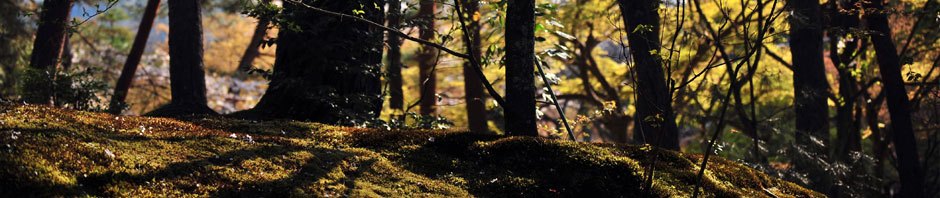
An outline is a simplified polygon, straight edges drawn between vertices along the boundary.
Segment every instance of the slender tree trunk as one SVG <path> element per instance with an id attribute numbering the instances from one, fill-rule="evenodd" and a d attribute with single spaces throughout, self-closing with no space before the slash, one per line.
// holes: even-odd
<path id="1" fill-rule="evenodd" d="M 871 32 L 870 36 L 876 55 L 882 80 L 891 122 L 891 126 L 898 164 L 898 171 L 901 183 L 901 197 L 924 197 L 923 176 L 912 124 L 910 103 L 901 72 L 900 58 L 891 36 L 891 31 L 885 11 L 884 4 L 881 0 L 874 0 L 863 3 L 866 10 L 872 10 L 866 13 L 865 19 Z"/>
<path id="2" fill-rule="evenodd" d="M 866 104 L 866 121 L 871 132 L 872 140 L 872 149 L 874 161 L 874 177 L 878 179 L 884 179 L 885 162 L 887 157 L 888 143 L 887 138 L 879 126 L 878 115 L 885 97 L 882 93 L 873 98 L 869 97 L 870 102 Z M 879 195 L 885 195 L 887 191 L 886 191 L 882 182 L 875 185 Z"/>
<path id="3" fill-rule="evenodd" d="M 506 43 L 505 49 L 506 75 L 506 102 L 509 107 L 504 107 L 506 116 L 507 134 L 529 136 L 538 136 L 536 117 L 534 74 L 534 46 L 535 0 L 509 0 L 507 4 L 505 37 Z"/>
<path id="4" fill-rule="evenodd" d="M 789 5 L 793 9 L 790 18 L 790 49 L 792 56 L 795 112 L 799 114 L 796 118 L 796 130 L 795 137 L 797 145 L 805 146 L 808 152 L 812 153 L 809 157 L 816 157 L 827 159 L 829 142 L 828 103 L 827 95 L 829 90 L 823 59 L 823 30 L 821 10 L 818 0 L 790 0 Z M 805 156 L 797 156 L 794 160 L 801 169 L 808 170 L 811 175 L 812 188 L 820 192 L 830 193 L 831 179 L 821 165 L 810 159 L 804 159 Z M 820 141 L 813 141 L 814 137 Z"/>
<path id="5" fill-rule="evenodd" d="M 466 62 L 463 67 L 465 95 L 465 99 L 467 114 L 468 127 L 471 132 L 478 133 L 488 133 L 488 129 L 486 117 L 486 111 L 485 107 L 486 101 L 482 85 L 482 80 L 475 74 L 470 62 Z M 461 0 L 467 11 L 464 13 L 470 16 L 469 28 L 470 32 L 464 34 L 470 34 L 471 41 L 467 45 L 468 48 L 472 48 L 472 54 L 470 54 L 474 59 L 479 60 L 481 59 L 482 46 L 480 33 L 481 29 L 479 19 L 477 15 L 479 11 L 479 2 L 476 0 Z"/>
<path id="6" fill-rule="evenodd" d="M 169 30 L 169 41 L 171 98 L 171 103 L 147 114 L 151 115 L 166 116 L 193 114 L 214 114 L 215 112 L 207 106 L 205 75 L 203 59 L 203 43 L 201 17 L 201 1 L 193 0 L 168 0 Z"/>
<path id="7" fill-rule="evenodd" d="M 417 55 L 419 66 L 420 79 L 419 83 L 420 87 L 420 111 L 421 115 L 429 115 L 434 113 L 437 101 L 436 94 L 436 73 L 434 70 L 436 63 L 437 50 L 431 47 L 422 46 L 420 51 Z M 436 6 L 434 0 L 420 0 L 418 14 L 419 34 L 419 38 L 425 40 L 433 40 L 435 32 L 435 26 L 434 15 Z"/>
<path id="8" fill-rule="evenodd" d="M 671 97 L 666 82 L 662 59 L 659 55 L 661 44 L 659 39 L 660 19 L 658 12 L 660 0 L 629 1 L 625 0 L 618 0 L 628 36 L 628 41 L 630 45 L 630 52 L 633 58 L 636 70 L 635 78 L 637 90 L 637 100 L 635 104 L 636 111 L 634 133 L 634 139 L 659 147 L 674 150 L 679 150 L 678 131 L 675 121 L 675 117 L 671 104 Z"/>
<path id="9" fill-rule="evenodd" d="M 157 12 L 159 8 L 160 0 L 148 0 L 143 16 L 141 19 L 135 39 L 130 52 L 127 57 L 123 69 L 117 82 L 110 103 L 108 111 L 113 114 L 120 114 L 126 106 L 125 100 L 129 90 L 135 76 L 136 71 L 141 60 L 142 55 L 146 48 L 147 41 L 149 37 Z"/>
<path id="10" fill-rule="evenodd" d="M 37 72 L 42 76 L 50 78 L 32 84 L 28 84 L 24 94 L 24 101 L 28 103 L 37 104 L 54 104 L 53 78 L 55 73 L 56 68 L 60 61 L 66 41 L 66 36 L 69 26 L 69 18 L 72 5 L 75 0 L 48 0 L 43 2 L 40 13 L 40 17 L 36 35 L 33 45 L 33 50 L 30 59 L 30 68 Z"/>
<path id="11" fill-rule="evenodd" d="M 269 19 L 261 17 L 256 26 L 249 44 L 246 48 L 244 53 L 239 62 L 237 74 L 239 78 L 243 79 L 247 77 L 247 73 L 252 67 L 253 62 L 260 54 L 260 48 L 263 40 L 267 33 L 268 26 L 270 22 Z M 270 3 L 270 0 L 267 0 L 261 3 L 266 4 Z"/>
<path id="12" fill-rule="evenodd" d="M 282 118 L 351 125 L 360 125 L 377 118 L 382 107 L 383 102 L 380 77 L 382 64 L 383 34 L 384 30 L 358 21 L 317 12 L 304 6 L 289 1 L 284 4 L 283 13 L 286 19 L 297 26 L 297 30 L 281 30 L 278 36 L 276 58 L 272 77 L 267 90 L 253 111 L 246 112 L 244 116 L 257 119 Z M 382 6 L 360 6 L 364 5 L 385 5 L 385 0 L 329 0 L 325 1 L 304 0 L 306 5 L 340 13 L 348 13 L 352 10 L 361 10 L 358 16 L 377 23 L 384 23 L 385 17 Z"/>
<path id="13" fill-rule="evenodd" d="M 837 142 L 835 154 L 837 159 L 842 160 L 848 160 L 851 152 L 861 152 L 861 135 L 858 127 L 855 123 L 854 116 L 857 112 L 853 111 L 859 89 L 857 80 L 851 73 L 856 66 L 853 61 L 856 53 L 859 49 L 859 39 L 845 40 L 842 39 L 851 32 L 853 28 L 858 28 L 860 22 L 857 8 L 850 7 L 855 5 L 855 1 L 830 1 L 829 4 L 830 27 L 828 32 L 829 42 L 829 58 L 838 71 L 839 93 L 841 100 L 837 102 L 836 129 L 837 127 Z M 843 10 L 849 10 L 844 13 Z M 839 46 L 841 42 L 843 47 Z"/>
<path id="14" fill-rule="evenodd" d="M 402 70 L 401 55 L 401 46 L 402 42 L 400 38 L 397 34 L 389 33 L 387 35 L 387 43 L 389 47 L 387 54 L 387 74 L 389 83 L 390 107 L 393 109 L 402 110 L 404 106 L 403 91 L 403 83 L 401 71 Z M 388 26 L 393 29 L 397 30 L 400 29 L 401 18 L 402 18 L 401 4 L 400 0 L 389 0 L 388 21 Z"/>

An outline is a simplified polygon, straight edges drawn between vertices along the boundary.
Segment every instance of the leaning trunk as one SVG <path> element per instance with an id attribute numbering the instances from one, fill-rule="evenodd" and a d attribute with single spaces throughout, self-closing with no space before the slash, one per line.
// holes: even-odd
<path id="1" fill-rule="evenodd" d="M 678 131 L 675 121 L 675 117 L 671 104 L 671 96 L 667 87 L 661 58 L 658 53 L 661 46 L 659 38 L 660 24 L 660 18 L 658 12 L 660 0 L 629 1 L 625 0 L 619 0 L 621 11 L 628 35 L 628 41 L 630 45 L 630 52 L 633 58 L 636 70 L 635 78 L 637 90 L 637 100 L 635 104 L 636 111 L 634 133 L 634 141 L 650 144 L 659 147 L 674 150 L 679 150 Z"/>
<path id="2" fill-rule="evenodd" d="M 897 166 L 901 184 L 901 197 L 924 197 L 923 175 L 916 145 L 916 141 L 912 125 L 910 103 L 901 72 L 900 59 L 891 36 L 891 31 L 882 1 L 878 0 L 864 2 L 865 9 L 873 12 L 866 12 L 866 19 L 869 28 L 873 33 L 869 34 L 876 53 L 883 84 L 884 94 L 886 94 L 887 104 L 890 116 L 892 131 L 897 159 Z"/>
<path id="3" fill-rule="evenodd" d="M 356 14 L 376 23 L 384 23 L 384 14 L 381 7 L 360 5 L 383 5 L 384 1 L 379 0 L 329 1 L 305 0 L 301 6 L 296 2 L 285 2 L 283 12 L 286 20 L 296 25 L 297 29 L 283 29 L 278 34 L 276 57 L 273 74 L 267 90 L 250 116 L 261 118 L 282 118 L 351 125 L 360 125 L 377 118 L 382 107 L 381 86 L 380 78 L 383 43 L 383 30 L 365 23 L 350 19 L 345 19 L 315 11 L 305 6 L 310 6 L 341 13 L 348 13 L 352 10 L 359 10 Z"/>
<path id="4" fill-rule="evenodd" d="M 23 98 L 25 102 L 35 104 L 54 104 L 53 78 L 56 68 L 60 61 L 66 40 L 67 29 L 69 28 L 68 20 L 70 15 L 70 11 L 74 0 L 48 0 L 43 2 L 40 15 L 40 18 L 30 60 L 30 67 L 39 79 L 35 79 L 25 85 Z"/>
<path id="5" fill-rule="evenodd" d="M 148 0 L 145 10 L 137 31 L 134 42 L 123 67 L 123 69 L 117 82 L 109 106 L 109 112 L 113 114 L 120 114 L 126 106 L 125 100 L 139 64 L 152 28 L 159 6 L 160 0 Z"/>
<path id="6" fill-rule="evenodd" d="M 507 133 L 513 135 L 538 136 L 536 120 L 535 88 L 534 81 L 534 46 L 535 0 L 509 0 L 507 4 L 505 38 L 506 44 L 505 48 L 506 78 L 506 101 L 505 112 Z"/>
<path id="7" fill-rule="evenodd" d="M 247 77 L 247 73 L 254 67 L 252 65 L 254 61 L 260 54 L 260 50 L 262 42 L 267 34 L 268 26 L 270 22 L 268 18 L 260 17 L 248 45 L 245 50 L 239 62 L 237 70 L 237 77 L 243 79 Z M 270 0 L 267 0 L 261 3 L 266 4 L 270 3 Z"/>

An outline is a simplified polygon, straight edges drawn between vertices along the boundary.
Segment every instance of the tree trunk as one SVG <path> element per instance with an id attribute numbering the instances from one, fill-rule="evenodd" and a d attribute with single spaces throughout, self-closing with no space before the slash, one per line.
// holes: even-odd
<path id="1" fill-rule="evenodd" d="M 871 31 L 870 37 L 875 50 L 883 85 L 884 93 L 887 97 L 887 104 L 890 116 L 892 132 L 898 164 L 898 171 L 901 183 L 901 197 L 924 197 L 923 176 L 912 125 L 910 103 L 901 73 L 900 59 L 891 36 L 891 31 L 882 0 L 873 0 L 864 2 L 864 7 L 872 12 L 866 12 L 865 18 Z"/>
<path id="2" fill-rule="evenodd" d="M 263 40 L 267 33 L 268 26 L 270 22 L 268 18 L 261 17 L 258 22 L 251 38 L 249 44 L 246 48 L 244 53 L 239 62 L 236 76 L 242 79 L 246 78 L 248 72 L 252 69 L 252 65 L 254 61 L 260 54 L 260 48 Z M 270 0 L 266 0 L 261 4 L 266 4 L 270 3 Z"/>
<path id="3" fill-rule="evenodd" d="M 437 101 L 436 94 L 436 73 L 434 70 L 436 63 L 437 49 L 426 46 L 422 46 L 417 56 L 419 64 L 420 82 L 419 80 L 420 92 L 420 115 L 429 115 L 434 113 Z M 434 19 L 435 5 L 434 0 L 420 0 L 417 19 L 418 17 L 419 38 L 425 40 L 429 41 L 433 39 L 435 34 L 435 23 Z"/>
<path id="4" fill-rule="evenodd" d="M 821 10 L 818 0 L 791 0 L 789 4 L 793 10 L 790 19 L 790 49 L 792 56 L 795 112 L 797 112 L 796 121 L 796 131 L 794 135 L 797 145 L 805 146 L 811 156 L 800 156 L 793 159 L 798 167 L 808 171 L 812 175 L 811 180 L 813 189 L 828 194 L 831 184 L 831 179 L 820 164 L 803 157 L 817 157 L 826 159 L 829 152 L 826 148 L 829 144 L 828 101 L 827 97 L 829 90 L 823 58 L 823 30 Z M 820 141 L 813 141 L 814 137 Z"/>
<path id="5" fill-rule="evenodd" d="M 159 8 L 160 0 L 148 0 L 146 7 L 137 31 L 134 42 L 125 62 L 123 69 L 117 82 L 110 103 L 108 111 L 113 114 L 121 114 L 126 106 L 125 100 L 139 64 L 147 43 L 157 12 Z"/>
<path id="6" fill-rule="evenodd" d="M 401 47 L 402 41 L 397 34 L 389 33 L 387 35 L 387 43 L 389 47 L 387 54 L 387 75 L 389 83 L 390 104 L 390 108 L 400 110 L 402 110 L 404 106 L 403 91 L 403 83 L 401 71 L 402 67 L 401 58 Z M 392 29 L 399 30 L 402 16 L 401 5 L 400 0 L 389 0 L 388 5 L 388 26 Z"/>
<path id="7" fill-rule="evenodd" d="M 259 116 L 256 118 L 283 118 L 349 125 L 360 125 L 377 118 L 382 107 L 380 72 L 381 68 L 384 30 L 358 21 L 321 13 L 291 2 L 285 2 L 283 12 L 286 20 L 297 26 L 296 30 L 283 29 L 278 35 L 276 57 L 273 74 L 267 90 L 255 108 L 248 116 Z M 385 16 L 381 6 L 360 6 L 363 5 L 385 5 L 383 0 L 338 0 L 322 1 L 304 0 L 307 5 L 335 12 L 346 13 L 357 10 L 354 14 L 377 23 L 384 23 Z"/>
<path id="8" fill-rule="evenodd" d="M 840 101 L 837 102 L 836 114 L 837 142 L 835 154 L 838 160 L 848 160 L 851 152 L 861 152 L 861 136 L 859 128 L 854 119 L 854 115 L 861 112 L 853 112 L 859 90 L 858 85 L 858 81 L 851 73 L 853 69 L 857 66 L 853 61 L 856 53 L 859 49 L 859 39 L 853 39 L 849 41 L 843 41 L 843 38 L 851 32 L 853 28 L 859 28 L 859 16 L 856 8 L 850 7 L 855 5 L 854 1 L 842 2 L 844 1 L 830 1 L 828 13 L 830 14 L 830 27 L 828 32 L 829 42 L 829 58 L 836 68 L 838 72 L 839 92 Z M 844 47 L 839 47 L 840 41 Z M 848 12 L 843 12 L 843 10 L 848 10 Z"/>
<path id="9" fill-rule="evenodd" d="M 634 140 L 639 142 L 646 143 L 659 147 L 674 150 L 679 150 L 678 133 L 674 113 L 672 109 L 670 93 L 666 83 L 662 59 L 659 55 L 661 44 L 659 39 L 660 19 L 658 12 L 660 1 L 656 0 L 633 1 L 619 0 L 622 14 L 630 46 L 629 50 L 633 58 L 636 71 L 635 77 L 637 93 L 635 104 L 636 111 L 634 133 Z"/>
<path id="10" fill-rule="evenodd" d="M 169 30 L 168 36 L 170 61 L 171 103 L 147 114 L 153 115 L 166 116 L 194 114 L 214 114 L 215 112 L 207 106 L 205 75 L 203 59 L 203 44 L 201 16 L 201 1 L 191 0 L 168 0 Z"/>
<path id="11" fill-rule="evenodd" d="M 505 109 L 507 134 L 529 136 L 538 136 L 536 117 L 534 74 L 534 46 L 535 0 L 509 0 L 507 4 L 505 38 L 506 44 L 505 48 L 506 78 L 506 105 Z"/>
<path id="12" fill-rule="evenodd" d="M 866 98 L 871 101 L 866 104 L 866 121 L 871 132 L 872 146 L 872 150 L 874 161 L 874 178 L 884 181 L 884 177 L 885 163 L 887 158 L 888 142 L 885 134 L 879 126 L 878 115 L 881 110 L 881 107 L 885 97 L 883 94 L 878 94 L 873 99 L 870 95 Z M 875 183 L 875 188 L 880 196 L 885 196 L 887 191 L 884 185 L 884 182 Z"/>
<path id="13" fill-rule="evenodd" d="M 53 76 L 64 50 L 66 36 L 69 26 L 69 20 L 71 8 L 74 0 L 48 0 L 43 2 L 41 10 L 39 22 L 35 39 L 33 45 L 33 50 L 30 59 L 30 67 L 41 76 L 49 78 L 27 85 L 23 98 L 25 102 L 35 104 L 54 104 Z"/>
<path id="14" fill-rule="evenodd" d="M 465 95 L 465 99 L 467 114 L 468 128 L 471 132 L 478 133 L 488 133 L 488 126 L 486 118 L 486 111 L 485 107 L 486 101 L 482 85 L 482 80 L 475 74 L 470 62 L 466 62 L 463 67 Z M 476 0 L 461 0 L 466 10 L 465 14 L 469 15 L 470 20 L 469 25 L 470 32 L 464 34 L 470 34 L 471 41 L 467 45 L 468 48 L 472 48 L 471 56 L 476 60 L 480 60 L 482 48 L 479 18 L 474 17 L 479 10 L 479 2 Z"/>

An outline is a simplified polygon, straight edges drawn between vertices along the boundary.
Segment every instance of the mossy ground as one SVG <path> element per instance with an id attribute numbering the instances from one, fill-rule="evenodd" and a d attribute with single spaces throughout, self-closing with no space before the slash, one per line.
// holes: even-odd
<path id="1" fill-rule="evenodd" d="M 688 197 L 694 186 L 701 156 L 633 146 L 578 143 L 532 138 L 477 135 L 458 131 L 393 131 L 347 128 L 320 124 L 290 121 L 259 122 L 217 117 L 202 117 L 175 119 L 124 116 L 64 110 L 37 106 L 6 106 L 0 106 L 0 196 L 16 195 L 39 196 L 130 196 L 137 197 L 160 196 L 246 196 L 250 197 L 309 196 L 321 197 L 338 196 L 366 197 L 409 196 L 456 197 L 479 196 L 573 196 L 602 195 L 618 197 Z M 817 197 L 821 195 L 722 158 L 711 158 L 704 186 L 706 197 Z M 651 189 L 643 187 L 644 174 L 652 169 L 654 181 Z"/>

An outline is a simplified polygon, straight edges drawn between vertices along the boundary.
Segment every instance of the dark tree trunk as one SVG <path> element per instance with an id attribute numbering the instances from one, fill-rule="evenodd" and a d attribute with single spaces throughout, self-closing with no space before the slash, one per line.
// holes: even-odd
<path id="1" fill-rule="evenodd" d="M 384 30 L 352 19 L 345 19 L 332 15 L 324 14 L 290 2 L 285 2 L 283 13 L 287 20 L 297 26 L 297 30 L 283 29 L 278 34 L 276 58 L 272 79 L 266 92 L 259 103 L 249 115 L 258 118 L 283 118 L 351 125 L 358 125 L 377 118 L 382 107 L 380 72 L 382 65 L 383 34 Z M 348 13 L 352 10 L 360 10 L 359 17 L 378 23 L 384 23 L 385 16 L 381 6 L 360 6 L 363 5 L 385 5 L 383 0 L 332 0 L 322 1 L 305 0 L 307 5 L 339 13 Z"/>
<path id="2" fill-rule="evenodd" d="M 675 117 L 671 104 L 671 97 L 666 82 L 662 60 L 658 53 L 662 44 L 659 39 L 660 19 L 658 12 L 660 0 L 629 1 L 625 0 L 619 0 L 622 14 L 630 46 L 629 50 L 633 58 L 636 71 L 635 77 L 637 93 L 637 100 L 635 104 L 636 111 L 634 133 L 634 140 L 639 142 L 646 143 L 659 147 L 674 150 L 679 150 L 678 131 L 675 121 Z"/>
<path id="3" fill-rule="evenodd" d="M 403 81 L 401 71 L 402 67 L 401 58 L 401 47 L 402 41 L 397 34 L 389 33 L 387 35 L 387 43 L 389 47 L 387 54 L 387 75 L 389 84 L 390 108 L 400 110 L 402 110 L 404 106 L 403 91 Z M 399 30 L 402 16 L 401 5 L 400 0 L 389 0 L 388 5 L 388 26 L 392 29 Z"/>
<path id="4" fill-rule="evenodd" d="M 420 82 L 419 80 L 420 90 L 420 115 L 429 115 L 435 112 L 437 100 L 436 95 L 436 87 L 437 83 L 436 73 L 434 70 L 436 63 L 437 49 L 426 46 L 422 46 L 417 56 L 419 64 Z M 420 0 L 418 13 L 419 37 L 421 39 L 430 41 L 434 38 L 435 30 L 434 11 L 435 13 L 435 4 L 434 0 Z"/>
<path id="5" fill-rule="evenodd" d="M 144 13 L 141 19 L 135 39 L 130 52 L 128 55 L 119 78 L 116 83 L 114 92 L 109 105 L 109 113 L 116 114 L 120 114 L 126 106 L 125 100 L 131 85 L 135 76 L 136 71 L 141 60 L 142 55 L 145 50 L 146 46 L 157 12 L 159 8 L 160 0 L 148 0 Z"/>
<path id="6" fill-rule="evenodd" d="M 798 168 L 808 170 L 811 175 L 812 188 L 820 192 L 828 193 L 831 185 L 831 180 L 821 165 L 803 157 L 817 157 L 825 159 L 829 152 L 826 148 L 829 144 L 828 101 L 829 86 L 827 81 L 823 57 L 823 28 L 821 12 L 821 7 L 818 0 L 791 0 L 789 4 L 793 10 L 789 20 L 790 27 L 790 49 L 792 56 L 795 112 L 797 112 L 795 138 L 798 145 L 806 147 L 808 152 L 813 153 L 809 156 L 797 156 L 794 160 Z M 814 144 L 813 138 L 819 139 L 822 144 Z"/>
<path id="7" fill-rule="evenodd" d="M 268 18 L 261 17 L 258 22 L 253 33 L 252 37 L 249 42 L 249 44 L 246 48 L 244 53 L 239 62 L 237 76 L 244 79 L 247 75 L 248 71 L 252 69 L 252 65 L 254 61 L 260 54 L 260 48 L 263 40 L 267 33 L 268 26 L 270 22 Z M 266 4 L 270 3 L 270 0 L 267 0 L 261 3 Z"/>
<path id="8" fill-rule="evenodd" d="M 884 180 L 885 163 L 887 158 L 888 144 L 887 138 L 884 132 L 879 126 L 878 115 L 884 102 L 885 95 L 879 94 L 873 98 L 869 96 L 867 99 L 871 101 L 866 104 L 866 121 L 871 132 L 872 146 L 872 150 L 874 161 L 874 178 Z M 882 182 L 875 185 L 878 193 L 883 196 L 888 192 Z"/>
<path id="9" fill-rule="evenodd" d="M 170 61 L 171 103 L 147 114 L 153 115 L 166 116 L 194 114 L 212 114 L 216 113 L 207 106 L 205 75 L 203 59 L 203 45 L 201 17 L 201 1 L 193 0 L 168 0 L 169 30 L 168 36 Z"/>
<path id="10" fill-rule="evenodd" d="M 486 101 L 482 85 L 482 80 L 475 74 L 470 62 L 466 62 L 463 68 L 465 95 L 465 99 L 467 114 L 468 127 L 471 132 L 478 133 L 488 133 L 488 127 L 486 117 L 486 111 L 485 107 Z M 476 0 L 462 0 L 466 12 L 463 12 L 470 16 L 469 26 L 470 32 L 465 34 L 470 34 L 471 41 L 466 46 L 473 49 L 467 51 L 472 51 L 471 55 L 473 59 L 480 60 L 482 48 L 480 31 L 481 31 L 479 19 L 472 16 L 479 11 L 479 2 Z"/>
<path id="11" fill-rule="evenodd" d="M 41 9 L 40 17 L 36 35 L 33 45 L 33 50 L 30 59 L 30 68 L 41 75 L 49 78 L 35 84 L 28 84 L 23 98 L 25 102 L 35 104 L 54 104 L 54 100 L 53 96 L 54 92 L 52 82 L 54 81 L 53 77 L 57 66 L 63 53 L 66 40 L 66 36 L 69 26 L 69 18 L 72 5 L 75 0 L 48 0 L 43 2 Z"/>
<path id="12" fill-rule="evenodd" d="M 830 24 L 830 28 L 828 32 L 829 42 L 829 58 L 838 71 L 839 93 L 841 100 L 837 102 L 836 114 L 837 143 L 835 146 L 835 158 L 841 160 L 848 160 L 851 152 L 861 152 L 861 135 L 854 115 L 861 112 L 853 112 L 859 90 L 858 85 L 858 81 L 851 73 L 856 66 L 854 60 L 856 52 L 860 51 L 859 44 L 859 39 L 854 39 L 843 42 L 843 38 L 850 33 L 855 28 L 859 28 L 859 16 L 854 1 L 830 1 L 828 9 Z M 841 41 L 844 47 L 838 47 Z"/>
<path id="13" fill-rule="evenodd" d="M 534 74 L 534 46 L 535 0 L 509 0 L 507 4 L 505 37 L 506 43 L 505 49 L 506 77 L 506 105 L 505 109 L 507 134 L 529 136 L 538 136 L 536 117 Z"/>
<path id="14" fill-rule="evenodd" d="M 900 59 L 891 36 L 891 31 L 882 0 L 873 0 L 864 2 L 865 10 L 872 10 L 865 15 L 869 30 L 873 31 L 870 35 L 876 54 L 883 85 L 884 92 L 886 96 L 895 148 L 898 164 L 898 171 L 901 183 L 901 197 L 924 197 L 923 176 L 912 124 L 910 103 L 901 73 Z"/>

